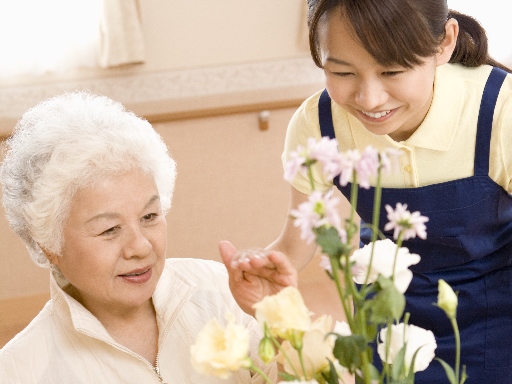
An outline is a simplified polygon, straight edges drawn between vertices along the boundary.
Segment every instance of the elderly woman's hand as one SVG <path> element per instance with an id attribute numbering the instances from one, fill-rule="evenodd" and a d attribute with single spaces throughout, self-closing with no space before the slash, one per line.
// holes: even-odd
<path id="1" fill-rule="evenodd" d="M 229 283 L 232 294 L 240 307 L 248 314 L 254 315 L 254 310 L 252 305 L 262 300 L 265 296 L 274 294 L 288 286 L 297 286 L 297 271 L 292 265 L 286 256 L 282 252 L 262 250 L 246 251 L 241 255 L 237 250 L 229 241 L 222 241 L 219 245 L 219 250 L 223 261 L 229 273 Z"/>

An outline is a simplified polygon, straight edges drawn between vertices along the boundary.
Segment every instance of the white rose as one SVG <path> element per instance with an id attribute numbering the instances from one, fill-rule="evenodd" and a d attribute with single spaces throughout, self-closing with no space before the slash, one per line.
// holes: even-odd
<path id="1" fill-rule="evenodd" d="M 273 335 L 286 339 L 293 337 L 292 334 L 309 330 L 311 323 L 311 313 L 305 305 L 299 290 L 293 286 L 288 286 L 275 295 L 267 296 L 261 301 L 253 305 L 255 312 L 255 317 L 261 325 L 266 324 Z"/>
<path id="2" fill-rule="evenodd" d="M 378 345 L 378 353 L 382 361 L 386 361 L 389 364 L 393 364 L 397 354 L 406 343 L 406 350 L 404 362 L 407 373 L 410 368 L 414 354 L 419 348 L 419 352 L 417 353 L 413 370 L 415 372 L 422 371 L 426 369 L 435 356 L 434 352 L 437 346 L 436 340 L 432 331 L 428 330 L 412 325 L 405 326 L 403 322 L 397 325 L 392 325 L 391 339 L 389 345 L 388 355 L 386 359 L 386 346 L 387 328 L 383 328 L 380 332 L 380 337 L 381 341 Z"/>
<path id="3" fill-rule="evenodd" d="M 350 327 L 348 323 L 344 321 L 338 322 L 340 321 L 336 321 L 335 326 L 333 332 L 341 336 L 348 336 L 352 335 L 352 333 Z"/>
<path id="4" fill-rule="evenodd" d="M 234 372 L 242 368 L 248 368 L 251 364 L 249 357 L 249 348 L 250 340 L 248 331 L 244 326 L 234 323 L 234 317 L 231 313 L 226 316 L 228 323 L 225 329 L 221 326 L 216 318 L 210 320 L 197 336 L 195 344 L 191 346 L 191 361 L 194 368 L 199 372 L 206 375 L 215 376 L 226 379 Z"/>
<path id="5" fill-rule="evenodd" d="M 372 250 L 372 244 L 375 248 L 373 255 L 371 269 L 367 283 L 373 283 L 379 275 L 389 278 L 393 275 L 393 265 L 395 265 L 394 276 L 394 283 L 397 289 L 402 293 L 406 291 L 412 279 L 413 275 L 408 266 L 416 264 L 420 261 L 420 255 L 409 253 L 408 249 L 404 247 L 398 248 L 396 244 L 388 239 L 384 239 L 366 245 L 362 248 L 355 251 L 349 259 L 355 263 L 353 269 L 353 278 L 356 283 L 360 284 L 364 284 L 368 269 Z"/>

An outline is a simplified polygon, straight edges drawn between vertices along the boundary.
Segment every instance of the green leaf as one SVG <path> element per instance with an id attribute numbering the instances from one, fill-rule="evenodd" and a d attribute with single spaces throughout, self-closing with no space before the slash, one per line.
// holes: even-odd
<path id="1" fill-rule="evenodd" d="M 451 384 L 458 384 L 460 383 L 456 383 L 456 378 L 455 373 L 452 367 L 447 363 L 443 360 L 439 358 L 435 358 L 435 360 L 439 361 L 443 367 L 447 376 L 448 379 Z M 464 374 L 465 376 L 465 371 Z"/>
<path id="2" fill-rule="evenodd" d="M 368 310 L 363 307 L 356 310 L 354 314 L 354 323 L 357 329 L 353 329 L 352 332 L 354 334 L 358 334 L 366 336 L 366 341 L 369 342 L 373 341 L 377 335 L 377 325 L 367 321 L 366 320 L 368 316 Z M 365 327 L 362 329 L 359 327 Z"/>
<path id="3" fill-rule="evenodd" d="M 327 382 L 329 384 L 339 384 L 339 378 L 336 370 L 331 360 L 327 360 L 329 361 L 329 366 L 330 370 L 328 374 L 323 372 L 322 375 Z"/>
<path id="4" fill-rule="evenodd" d="M 405 309 L 405 296 L 399 291 L 396 288 L 392 281 L 379 275 L 376 283 L 380 288 L 372 299 L 368 300 L 366 304 L 370 310 L 369 313 L 369 320 L 374 323 L 387 323 L 397 319 L 401 318 Z"/>
<path id="5" fill-rule="evenodd" d="M 466 367 L 464 364 L 462 368 L 461 379 L 460 384 L 464 384 L 464 383 L 466 380 L 468 376 L 467 375 L 466 371 Z"/>
<path id="6" fill-rule="evenodd" d="M 373 364 L 369 363 L 368 365 L 368 369 L 370 373 L 370 378 L 372 382 L 377 382 L 381 383 L 380 378 L 380 373 L 379 371 Z M 367 382 L 364 378 L 363 378 L 361 370 L 355 373 L 356 384 L 363 384 Z"/>
<path id="7" fill-rule="evenodd" d="M 420 350 L 423 346 L 420 346 L 414 353 L 414 354 L 411 360 L 410 370 L 409 371 L 409 376 L 407 376 L 413 380 L 414 378 L 414 371 L 415 361 Z"/>
<path id="8" fill-rule="evenodd" d="M 278 372 L 279 376 L 285 381 L 294 381 L 298 379 L 298 378 L 285 372 Z"/>
<path id="9" fill-rule="evenodd" d="M 404 345 L 396 355 L 392 365 L 391 374 L 393 380 L 402 379 L 407 375 L 404 375 L 405 358 L 406 346 Z"/>
<path id="10" fill-rule="evenodd" d="M 314 230 L 317 236 L 316 239 L 317 244 L 322 247 L 322 252 L 332 257 L 339 257 L 347 250 L 347 246 L 342 243 L 339 236 L 338 232 L 335 228 L 331 227 L 327 228 L 325 227 L 321 227 Z"/>
<path id="11" fill-rule="evenodd" d="M 362 362 L 360 357 L 362 353 L 366 352 L 368 348 L 367 342 L 363 336 L 356 334 L 348 336 L 342 336 L 338 335 L 333 349 L 333 353 L 343 367 L 348 368 L 351 373 L 354 373 L 356 369 L 362 365 Z"/>

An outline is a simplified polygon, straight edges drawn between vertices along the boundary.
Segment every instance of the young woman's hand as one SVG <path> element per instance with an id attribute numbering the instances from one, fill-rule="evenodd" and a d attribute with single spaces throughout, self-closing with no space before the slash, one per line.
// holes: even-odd
<path id="1" fill-rule="evenodd" d="M 287 286 L 291 285 L 297 287 L 298 281 L 297 271 L 283 253 L 270 250 L 247 250 L 240 252 L 228 241 L 221 241 L 219 245 L 219 250 L 223 261 L 226 266 L 229 276 L 229 285 L 232 293 L 239 306 L 248 314 L 254 315 L 254 310 L 252 305 L 262 300 L 265 296 L 275 294 Z"/>

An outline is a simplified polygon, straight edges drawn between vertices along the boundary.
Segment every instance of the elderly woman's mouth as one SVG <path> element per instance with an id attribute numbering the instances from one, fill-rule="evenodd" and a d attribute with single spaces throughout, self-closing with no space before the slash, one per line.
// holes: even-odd
<path id="1" fill-rule="evenodd" d="M 146 268 L 130 271 L 129 273 L 118 275 L 120 277 L 127 282 L 139 284 L 147 282 L 151 277 L 152 273 L 152 268 L 150 267 L 146 267 Z"/>

